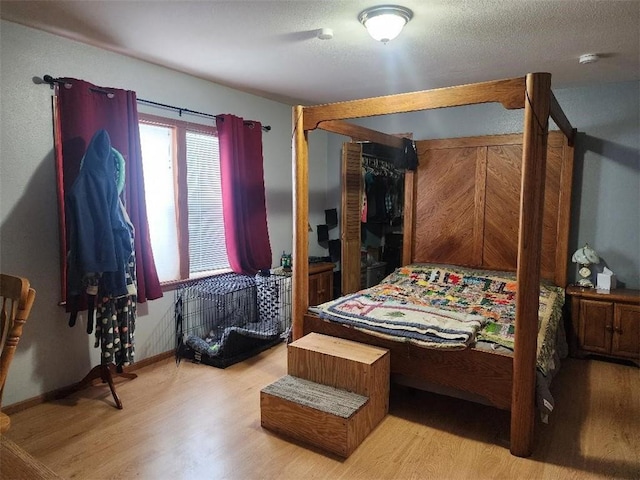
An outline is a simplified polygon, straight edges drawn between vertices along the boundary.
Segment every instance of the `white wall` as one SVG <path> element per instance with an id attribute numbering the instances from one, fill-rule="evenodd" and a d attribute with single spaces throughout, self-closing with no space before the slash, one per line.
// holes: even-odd
<path id="1" fill-rule="evenodd" d="M 99 351 L 93 348 L 93 339 L 85 333 L 84 320 L 74 328 L 69 328 L 62 308 L 58 306 L 60 285 L 58 226 L 52 133 L 51 90 L 47 85 L 36 85 L 32 79 L 46 74 L 79 78 L 98 85 L 134 90 L 140 98 L 215 114 L 230 113 L 271 126 L 271 131 L 263 135 L 266 197 L 273 264 L 277 266 L 282 251 L 292 252 L 291 107 L 286 105 L 217 85 L 191 76 L 8 22 L 2 21 L 0 25 L 1 94 L 0 265 L 0 271 L 27 277 L 37 291 L 36 301 L 13 362 L 4 392 L 3 405 L 9 405 L 79 381 L 99 360 Z M 166 292 L 165 298 L 140 306 L 136 332 L 136 356 L 138 360 L 173 349 L 173 292 Z M 310 157 L 317 160 L 312 167 L 313 200 L 310 204 L 312 218 L 324 215 L 326 183 L 326 136 L 316 134 L 310 146 Z M 171 112 L 141 106 L 141 111 L 170 117 Z M 207 121 L 193 115 L 184 119 L 195 122 Z"/>
<path id="2" fill-rule="evenodd" d="M 640 82 L 626 82 L 589 87 L 554 89 L 555 96 L 572 124 L 578 131 L 575 149 L 575 161 L 569 248 L 571 253 L 587 242 L 599 253 L 603 260 L 629 288 L 640 289 Z M 385 132 L 413 132 L 415 139 L 431 139 L 522 132 L 523 126 L 523 110 L 507 111 L 496 103 L 366 119 L 356 122 L 365 126 Z M 345 137 L 329 135 L 328 159 L 329 179 L 328 190 L 330 196 L 339 195 L 339 167 L 335 166 Z M 569 267 L 569 278 L 574 281 L 577 269 L 572 263 Z M 550 129 L 558 129 L 551 121 Z"/>

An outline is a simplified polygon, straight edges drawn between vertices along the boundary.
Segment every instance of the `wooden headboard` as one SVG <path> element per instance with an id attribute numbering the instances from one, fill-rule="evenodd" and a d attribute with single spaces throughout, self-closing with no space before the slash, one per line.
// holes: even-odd
<path id="1" fill-rule="evenodd" d="M 517 271 L 517 263 L 522 152 L 522 134 L 515 134 L 423 141 L 416 142 L 419 160 L 419 169 L 406 175 L 403 263 L 445 263 L 497 270 Z M 564 288 L 567 281 L 568 242 L 573 159 L 573 148 L 568 145 L 564 134 L 553 131 L 548 137 L 541 262 L 541 276 Z"/>

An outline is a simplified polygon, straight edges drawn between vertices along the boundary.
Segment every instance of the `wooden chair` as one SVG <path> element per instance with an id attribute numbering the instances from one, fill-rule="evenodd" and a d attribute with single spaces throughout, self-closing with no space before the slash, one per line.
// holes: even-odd
<path id="1" fill-rule="evenodd" d="M 28 317 L 35 298 L 35 290 L 31 288 L 28 279 L 9 275 L 0 274 L 0 300 L 1 304 L 0 319 L 0 407 L 2 403 L 2 396 L 10 365 L 23 330 L 24 325 Z M 10 418 L 0 411 L 0 433 L 4 432 L 10 428 Z"/>

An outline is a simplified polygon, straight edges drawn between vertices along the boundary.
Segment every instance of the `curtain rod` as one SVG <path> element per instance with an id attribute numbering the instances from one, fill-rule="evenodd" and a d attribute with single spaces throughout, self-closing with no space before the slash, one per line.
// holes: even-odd
<path id="1" fill-rule="evenodd" d="M 136 102 L 155 107 L 169 109 L 178 112 L 180 117 L 184 113 L 217 119 L 221 115 L 216 115 L 197 111 L 186 108 L 178 107 L 153 101 L 139 98 L 138 97 Z M 49 84 L 52 89 L 56 83 L 64 86 L 64 81 L 49 75 L 43 75 L 43 81 Z M 262 125 L 261 127 L 263 131 L 268 132 L 271 130 L 271 126 L 267 125 Z M 253 122 L 244 122 L 248 124 Z M 95 90 L 101 92 L 103 90 Z M 105 91 L 104 93 L 109 93 Z"/>

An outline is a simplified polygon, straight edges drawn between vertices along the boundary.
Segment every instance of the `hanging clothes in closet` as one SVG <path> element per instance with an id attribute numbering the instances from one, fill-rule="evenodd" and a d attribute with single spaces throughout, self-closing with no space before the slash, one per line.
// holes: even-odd
<path id="1" fill-rule="evenodd" d="M 364 247 L 379 247 L 384 234 L 389 227 L 401 224 L 403 213 L 404 179 L 403 172 L 395 168 L 393 164 L 377 157 L 363 154 L 362 159 L 363 193 L 361 221 L 363 225 L 362 242 Z"/>
<path id="2" fill-rule="evenodd" d="M 69 227 L 69 247 L 67 256 L 68 278 L 67 285 L 69 300 L 72 306 L 69 325 L 74 326 L 78 308 L 73 308 L 81 295 L 87 294 L 89 307 L 86 332 L 92 333 L 95 315 L 95 347 L 101 347 L 101 364 L 113 363 L 120 368 L 133 362 L 137 295 L 134 246 L 134 230 L 120 197 L 124 184 L 124 159 L 118 151 L 112 148 L 108 132 L 103 129 L 97 131 L 91 140 L 83 157 L 78 175 L 66 197 L 65 212 Z"/>

